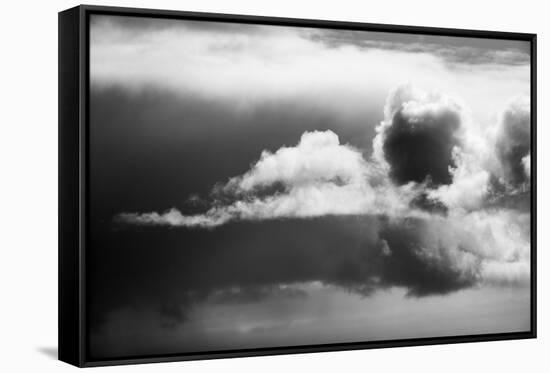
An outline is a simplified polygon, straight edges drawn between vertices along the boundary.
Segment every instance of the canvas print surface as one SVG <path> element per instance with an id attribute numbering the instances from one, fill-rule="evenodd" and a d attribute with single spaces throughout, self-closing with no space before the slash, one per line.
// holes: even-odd
<path id="1" fill-rule="evenodd" d="M 92 15 L 90 20 L 89 165 L 90 232 L 86 266 L 88 349 L 91 358 L 100 359 L 243 349 L 530 331 L 530 167 L 530 43 L 522 41 L 438 36 L 137 17 Z"/>

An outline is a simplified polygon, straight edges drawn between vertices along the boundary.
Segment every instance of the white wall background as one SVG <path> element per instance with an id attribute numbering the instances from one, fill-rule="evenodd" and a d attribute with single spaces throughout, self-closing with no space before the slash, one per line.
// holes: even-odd
<path id="1" fill-rule="evenodd" d="M 73 368 L 55 359 L 57 344 L 57 12 L 78 4 L 73 1 L 3 1 L 0 17 L 0 329 L 0 372 L 39 372 L 68 371 Z M 275 16 L 443 27 L 529 32 L 538 33 L 538 212 L 539 338 L 535 340 L 513 341 L 281 356 L 118 367 L 108 369 L 117 371 L 156 372 L 162 371 L 197 372 L 244 372 L 355 371 L 392 372 L 396 371 L 447 372 L 491 372 L 544 371 L 550 367 L 549 352 L 548 288 L 550 277 L 545 265 L 548 260 L 547 248 L 550 238 L 545 224 L 549 219 L 549 199 L 544 191 L 550 187 L 548 167 L 550 149 L 543 143 L 550 138 L 548 126 L 549 116 L 550 36 L 549 10 L 544 1 L 462 0 L 452 2 L 423 0 L 334 1 L 276 0 L 265 1 L 243 0 L 215 0 L 145 1 L 118 0 L 114 1 L 95 1 L 94 4 Z"/>

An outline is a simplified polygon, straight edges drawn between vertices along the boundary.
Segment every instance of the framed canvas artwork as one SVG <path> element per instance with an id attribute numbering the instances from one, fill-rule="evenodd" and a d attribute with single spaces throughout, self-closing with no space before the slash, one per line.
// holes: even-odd
<path id="1" fill-rule="evenodd" d="M 76 366 L 89 366 L 525 338 L 536 336 L 535 264 L 536 190 L 536 35 L 528 34 L 122 8 L 81 6 L 59 13 L 59 358 Z"/>

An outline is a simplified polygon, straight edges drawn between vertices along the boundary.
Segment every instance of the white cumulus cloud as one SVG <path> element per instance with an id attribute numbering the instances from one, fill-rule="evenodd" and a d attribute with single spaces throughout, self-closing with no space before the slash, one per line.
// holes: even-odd
<path id="1" fill-rule="evenodd" d="M 322 132 L 317 131 L 304 133 L 296 147 L 282 147 L 274 153 L 265 150 L 259 160 L 248 173 L 232 180 L 241 190 L 248 191 L 256 187 L 266 186 L 278 182 L 293 186 L 308 185 L 314 183 L 334 182 L 349 185 L 362 183 L 368 176 L 368 167 L 359 150 L 347 145 L 340 144 L 338 136 L 330 130 Z"/>
<path id="2" fill-rule="evenodd" d="M 203 214 L 185 215 L 175 208 L 162 213 L 155 212 L 145 213 L 122 213 L 117 216 L 117 220 L 128 223 L 147 225 L 156 225 L 214 227 L 235 219 L 254 220 L 283 218 L 292 217 L 315 217 L 327 215 L 380 214 L 398 215 L 409 213 L 408 204 L 416 193 L 412 186 L 394 187 L 383 177 L 374 165 L 370 165 L 363 157 L 360 151 L 349 145 L 340 143 L 338 136 L 332 131 L 305 132 L 296 146 L 281 148 L 275 152 L 264 151 L 258 161 L 245 174 L 230 179 L 220 190 L 235 200 L 231 204 L 216 205 Z M 261 190 L 279 184 L 283 189 L 261 197 Z"/>

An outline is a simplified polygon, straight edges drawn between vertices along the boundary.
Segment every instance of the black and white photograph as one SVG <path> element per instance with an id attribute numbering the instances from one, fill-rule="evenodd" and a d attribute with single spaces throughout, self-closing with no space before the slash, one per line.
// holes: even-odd
<path id="1" fill-rule="evenodd" d="M 523 332 L 531 331 L 531 46 L 529 41 L 212 21 L 92 14 L 89 23 L 89 243 L 86 253 L 88 354 L 93 360 L 249 349 Z"/>
<path id="2" fill-rule="evenodd" d="M 345 373 L 349 372 L 496 373 L 550 372 L 549 270 L 550 179 L 550 84 L 550 25 L 544 2 L 401 0 L 378 1 L 258 0 L 99 0 L 86 5 L 71 0 L 31 1 L 3 3 L 0 148 L 1 171 L 0 216 L 0 373 L 61 373 L 90 368 L 137 373 Z"/>

